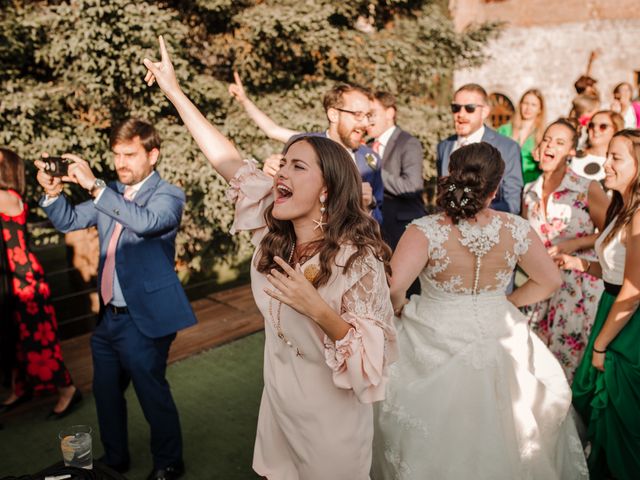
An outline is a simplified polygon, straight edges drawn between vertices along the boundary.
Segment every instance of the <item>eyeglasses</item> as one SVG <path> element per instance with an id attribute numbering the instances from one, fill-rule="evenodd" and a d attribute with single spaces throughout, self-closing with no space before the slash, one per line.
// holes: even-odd
<path id="1" fill-rule="evenodd" d="M 456 113 L 460 112 L 463 107 L 467 113 L 474 113 L 477 108 L 481 108 L 485 106 L 481 104 L 461 104 L 453 103 L 450 105 L 452 113 Z"/>
<path id="2" fill-rule="evenodd" d="M 597 124 L 593 122 L 589 122 L 588 125 L 588 129 L 593 130 L 598 129 L 602 132 L 606 131 L 609 127 L 612 127 L 612 124 L 602 123 Z"/>
<path id="3" fill-rule="evenodd" d="M 365 119 L 369 121 L 371 120 L 372 116 L 370 113 L 359 111 L 353 111 L 335 107 L 333 107 L 337 110 L 341 112 L 348 113 L 352 115 L 356 121 L 361 121 Z"/>

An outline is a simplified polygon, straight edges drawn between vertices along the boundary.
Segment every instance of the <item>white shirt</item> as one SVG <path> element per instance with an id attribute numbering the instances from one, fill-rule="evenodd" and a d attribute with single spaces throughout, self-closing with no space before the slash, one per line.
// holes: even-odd
<path id="1" fill-rule="evenodd" d="M 457 150 L 462 146 L 481 142 L 485 132 L 485 128 L 484 123 L 480 128 L 466 137 L 460 137 L 459 135 L 453 147 L 452 152 Z"/>
<path id="2" fill-rule="evenodd" d="M 617 285 L 622 285 L 624 280 L 624 270 L 626 255 L 626 248 L 621 241 L 621 237 L 624 227 L 619 230 L 611 241 L 607 245 L 603 245 L 604 238 L 606 237 L 613 227 L 616 219 L 614 219 L 600 235 L 595 243 L 595 247 L 602 269 L 602 278 L 605 282 Z"/>
<path id="3" fill-rule="evenodd" d="M 383 158 L 385 150 L 390 138 L 396 130 L 396 126 L 394 125 L 388 129 L 375 140 L 379 143 L 378 151 L 379 158 Z"/>

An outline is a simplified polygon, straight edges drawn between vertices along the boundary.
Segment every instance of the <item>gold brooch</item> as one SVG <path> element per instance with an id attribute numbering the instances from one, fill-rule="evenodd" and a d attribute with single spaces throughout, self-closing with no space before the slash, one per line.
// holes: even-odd
<path id="1" fill-rule="evenodd" d="M 319 274 L 320 270 L 318 266 L 314 264 L 310 264 L 304 269 L 303 273 L 305 277 L 308 281 L 313 283 L 313 282 L 317 276 Z"/>

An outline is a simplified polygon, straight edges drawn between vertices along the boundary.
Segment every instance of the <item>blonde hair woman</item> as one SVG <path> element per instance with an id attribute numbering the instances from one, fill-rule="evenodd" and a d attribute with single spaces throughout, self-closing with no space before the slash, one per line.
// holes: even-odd
<path id="1" fill-rule="evenodd" d="M 534 158 L 533 153 L 536 145 L 540 142 L 544 128 L 545 114 L 544 98 L 539 89 L 529 89 L 522 96 L 511 122 L 503 125 L 497 129 L 498 133 L 510 137 L 520 145 L 523 171 L 523 179 L 525 184 L 533 181 L 538 178 L 541 172 Z"/>

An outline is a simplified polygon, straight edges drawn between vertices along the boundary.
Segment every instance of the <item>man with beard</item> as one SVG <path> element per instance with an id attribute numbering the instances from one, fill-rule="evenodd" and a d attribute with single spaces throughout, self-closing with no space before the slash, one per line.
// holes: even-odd
<path id="1" fill-rule="evenodd" d="M 383 200 L 384 190 L 381 174 L 381 159 L 363 140 L 370 121 L 370 103 L 372 97 L 369 91 L 358 85 L 338 84 L 326 93 L 323 100 L 323 105 L 329 125 L 327 130 L 323 132 L 304 133 L 306 135 L 324 136 L 342 145 L 355 161 L 362 178 L 363 206 L 371 211 L 372 217 L 382 224 L 382 215 L 381 208 Z M 235 82 L 229 86 L 229 92 L 240 103 L 251 118 L 268 137 L 286 144 L 292 141 L 303 133 L 285 128 L 277 124 L 254 104 L 246 94 L 238 74 L 234 73 Z M 264 171 L 273 176 L 278 169 L 282 155 L 276 154 L 265 160 Z"/>
<path id="2" fill-rule="evenodd" d="M 159 158 L 160 139 L 153 126 L 145 121 L 129 119 L 113 128 L 110 140 L 118 181 L 108 184 L 95 177 L 88 163 L 75 155 L 63 155 L 70 163 L 65 181 L 77 183 L 94 198 L 73 206 L 62 193 L 62 179 L 46 174 L 44 161 L 35 162 L 39 170 L 37 178 L 46 193 L 40 204 L 55 227 L 64 233 L 97 225 L 100 242 L 100 258 L 98 284 L 101 306 L 99 321 L 91 339 L 94 372 L 93 385 L 101 437 L 105 452 L 102 462 L 120 472 L 128 471 L 130 460 L 127 435 L 127 411 L 124 391 L 132 381 L 151 433 L 151 448 L 154 465 L 148 480 L 173 480 L 183 475 L 182 442 L 178 413 L 165 375 L 168 353 L 177 331 L 195 324 L 196 320 L 174 269 L 175 240 L 182 216 L 185 196 L 181 189 L 161 179 L 155 168 Z"/>
<path id="3" fill-rule="evenodd" d="M 436 165 L 438 177 L 448 175 L 449 158 L 452 152 L 465 145 L 481 142 L 489 143 L 500 151 L 502 158 L 505 163 L 505 171 L 495 196 L 489 208 L 501 211 L 519 214 L 521 206 L 521 199 L 523 187 L 523 180 L 519 146 L 515 141 L 498 133 L 492 129 L 484 125 L 484 121 L 489 117 L 491 109 L 488 103 L 488 96 L 484 88 L 476 84 L 465 84 L 455 92 L 453 102 L 451 106 L 456 134 L 449 137 L 438 144 Z"/>
<path id="4" fill-rule="evenodd" d="M 371 108 L 372 118 L 367 130 L 369 136 L 373 139 L 369 144 L 382 160 L 382 178 L 384 186 L 384 202 L 382 210 L 384 220 L 382 231 L 384 239 L 394 251 L 407 225 L 413 220 L 426 214 L 422 198 L 423 188 L 423 149 L 419 140 L 396 125 L 397 110 L 395 97 L 389 92 L 379 91 L 374 93 Z M 418 293 L 418 289 L 409 293 Z"/>

